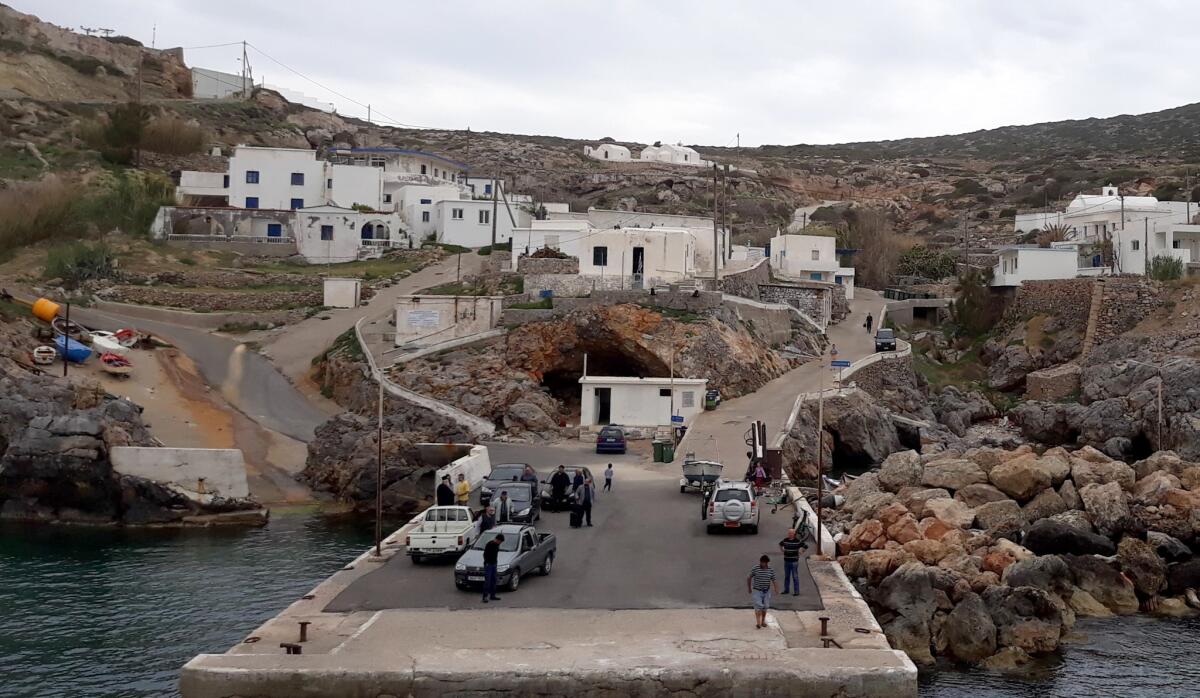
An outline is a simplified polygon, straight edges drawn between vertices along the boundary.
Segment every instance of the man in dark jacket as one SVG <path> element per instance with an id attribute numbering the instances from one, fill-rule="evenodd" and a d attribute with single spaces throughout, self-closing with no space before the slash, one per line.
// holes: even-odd
<path id="1" fill-rule="evenodd" d="M 495 510 L 492 506 L 488 506 L 480 518 L 480 533 L 484 532 L 492 528 L 496 525 L 496 517 Z"/>
<path id="2" fill-rule="evenodd" d="M 567 488 L 571 485 L 571 477 L 566 473 L 563 465 L 559 465 L 550 480 L 553 502 L 556 507 L 561 506 L 566 499 Z"/>
<path id="3" fill-rule="evenodd" d="M 496 593 L 498 568 L 498 554 L 502 543 L 505 539 L 504 534 L 497 534 L 494 538 L 486 543 L 483 550 L 484 584 L 482 601 L 486 603 L 490 600 L 500 600 Z"/>
<path id="4" fill-rule="evenodd" d="M 578 488 L 584 484 L 584 476 L 582 470 L 576 468 L 572 486 L 572 491 L 574 492 L 578 490 Z"/>
<path id="5" fill-rule="evenodd" d="M 436 502 L 438 506 L 450 506 L 455 504 L 455 494 L 453 489 L 450 484 L 450 477 L 447 475 L 443 477 L 436 491 Z"/>
<path id="6" fill-rule="evenodd" d="M 594 501 L 595 489 L 592 480 L 588 479 L 576 489 L 576 503 L 579 508 L 588 527 L 593 526 L 591 518 L 592 506 Z"/>
<path id="7" fill-rule="evenodd" d="M 501 524 L 513 522 L 513 518 L 517 513 L 517 509 L 514 503 L 509 499 L 507 490 L 501 490 L 499 500 L 493 503 L 496 511 L 496 522 Z"/>

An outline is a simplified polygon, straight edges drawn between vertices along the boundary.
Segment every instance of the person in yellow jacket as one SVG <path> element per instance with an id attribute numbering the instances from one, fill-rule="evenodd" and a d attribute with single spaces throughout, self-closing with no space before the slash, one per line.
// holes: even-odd
<path id="1" fill-rule="evenodd" d="M 455 485 L 455 491 L 456 499 L 458 504 L 464 506 L 468 505 L 470 496 L 471 489 L 470 485 L 465 479 L 464 475 L 460 472 Z"/>

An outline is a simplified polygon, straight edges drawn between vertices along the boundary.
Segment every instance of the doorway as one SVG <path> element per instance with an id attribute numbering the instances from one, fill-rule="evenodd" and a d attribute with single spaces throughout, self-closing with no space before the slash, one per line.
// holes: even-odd
<path id="1" fill-rule="evenodd" d="M 611 388 L 595 388 L 596 412 L 596 423 L 599 425 L 608 425 L 611 420 Z"/>
<path id="2" fill-rule="evenodd" d="M 631 271 L 632 281 L 632 288 L 637 289 L 643 288 L 644 270 L 644 247 L 638 246 L 632 249 L 632 267 Z"/>

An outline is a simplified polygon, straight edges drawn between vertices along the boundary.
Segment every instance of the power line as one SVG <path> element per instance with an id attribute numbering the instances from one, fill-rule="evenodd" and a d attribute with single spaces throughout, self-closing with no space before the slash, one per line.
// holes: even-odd
<path id="1" fill-rule="evenodd" d="M 212 48 L 226 47 L 240 45 L 240 41 L 234 42 L 199 46 L 183 47 L 179 47 L 183 50 L 196 50 Z"/>

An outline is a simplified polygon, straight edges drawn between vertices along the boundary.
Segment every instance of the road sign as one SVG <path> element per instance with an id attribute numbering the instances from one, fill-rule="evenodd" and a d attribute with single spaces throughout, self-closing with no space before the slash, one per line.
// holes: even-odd
<path id="1" fill-rule="evenodd" d="M 847 360 L 833 360 L 831 363 L 831 367 L 836 368 L 843 368 L 850 367 L 852 362 Z"/>
<path id="2" fill-rule="evenodd" d="M 681 415 L 673 415 L 671 418 L 672 423 L 677 424 L 682 424 L 684 421 L 684 417 Z"/>

